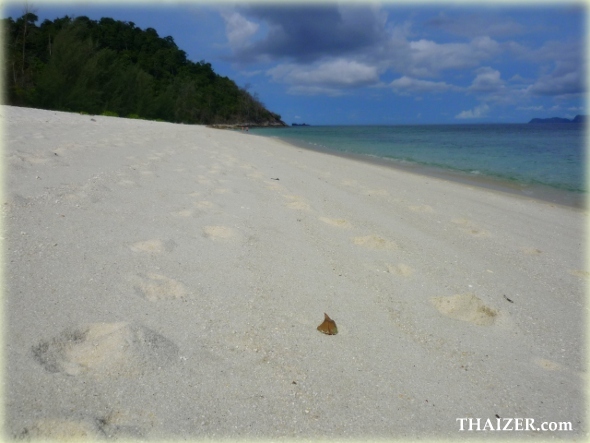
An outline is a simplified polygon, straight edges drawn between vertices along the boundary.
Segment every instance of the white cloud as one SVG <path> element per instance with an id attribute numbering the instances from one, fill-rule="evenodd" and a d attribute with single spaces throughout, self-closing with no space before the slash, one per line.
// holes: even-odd
<path id="1" fill-rule="evenodd" d="M 527 88 L 526 92 L 535 95 L 556 95 L 581 94 L 584 89 L 582 76 L 580 70 L 576 70 L 572 72 L 554 72 L 549 75 L 542 76 L 532 85 Z"/>
<path id="2" fill-rule="evenodd" d="M 319 86 L 314 86 L 294 85 L 296 86 L 291 86 L 287 89 L 287 93 L 293 95 L 323 95 L 332 97 L 336 97 L 344 95 L 343 89 L 329 87 Z"/>
<path id="3" fill-rule="evenodd" d="M 496 92 L 504 87 L 504 83 L 500 77 L 500 72 L 489 67 L 483 67 L 476 70 L 477 75 L 472 84 L 469 88 L 470 91 L 477 92 Z"/>
<path id="4" fill-rule="evenodd" d="M 433 77 L 445 70 L 458 70 L 473 67 L 498 54 L 501 50 L 500 45 L 489 37 L 478 37 L 467 43 L 446 43 L 440 44 L 433 41 L 424 39 L 408 42 L 406 48 L 407 54 L 400 54 L 399 41 L 397 44 L 398 48 L 394 51 L 392 63 L 398 71 L 417 77 Z"/>
<path id="5" fill-rule="evenodd" d="M 267 71 L 267 75 L 271 76 L 274 81 L 289 83 L 292 85 L 292 92 L 313 93 L 319 93 L 322 91 L 335 91 L 339 88 L 349 88 L 377 83 L 379 79 L 379 74 L 377 68 L 353 60 L 337 59 L 309 65 L 287 64 L 279 65 Z"/>
<path id="6" fill-rule="evenodd" d="M 248 20 L 243 16 L 237 12 L 222 11 L 221 14 L 225 22 L 226 35 L 230 45 L 233 49 L 242 48 L 247 46 L 249 40 L 258 30 L 260 26 L 256 23 Z"/>
<path id="7" fill-rule="evenodd" d="M 584 63 L 584 50 L 581 41 L 548 41 L 536 49 L 531 49 L 521 45 L 515 45 L 511 48 L 515 55 L 521 59 L 538 64 L 543 74 L 531 85 L 526 88 L 525 93 L 533 95 L 550 96 L 563 96 L 583 94 L 585 90 L 583 69 Z"/>
<path id="8" fill-rule="evenodd" d="M 531 29 L 522 26 L 507 15 L 471 13 L 441 15 L 425 24 L 431 31 L 424 33 L 424 21 L 413 23 L 417 16 L 399 16 L 390 9 L 379 6 L 333 5 L 313 7 L 236 6 L 235 11 L 227 8 L 222 15 L 225 22 L 227 39 L 233 51 L 232 61 L 239 63 L 257 62 L 250 72 L 241 73 L 246 76 L 258 74 L 261 68 L 269 80 L 282 83 L 290 94 L 339 96 L 355 88 L 377 86 L 389 88 L 393 93 L 428 100 L 428 95 L 454 92 L 474 95 L 480 105 L 456 114 L 457 119 L 481 118 L 497 106 L 531 106 L 530 110 L 538 112 L 532 105 L 540 103 L 535 97 L 552 96 L 562 99 L 580 96 L 584 91 L 581 43 L 577 41 L 535 39 L 508 41 L 505 37 L 518 35 Z M 441 30 L 460 37 L 443 36 Z"/>
<path id="9" fill-rule="evenodd" d="M 400 94 L 419 93 L 439 93 L 451 90 L 458 90 L 459 88 L 444 82 L 436 82 L 411 78 L 406 76 L 404 76 L 391 82 L 390 85 L 394 91 Z"/>
<path id="10" fill-rule="evenodd" d="M 485 103 L 474 108 L 475 109 L 463 111 L 455 116 L 455 118 L 460 119 L 465 119 L 480 118 L 485 116 L 489 110 L 489 106 Z"/>

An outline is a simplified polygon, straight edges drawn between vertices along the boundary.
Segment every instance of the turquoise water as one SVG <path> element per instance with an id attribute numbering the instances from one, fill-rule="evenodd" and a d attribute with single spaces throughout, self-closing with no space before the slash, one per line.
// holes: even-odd
<path id="1" fill-rule="evenodd" d="M 321 126 L 274 128 L 253 128 L 251 132 L 259 135 L 275 137 L 312 149 L 326 152 L 350 154 L 391 161 L 404 164 L 422 165 L 472 177 L 478 176 L 521 186 L 539 185 L 564 191 L 581 194 L 587 191 L 585 176 L 585 137 L 584 124 L 474 124 L 468 125 L 359 126 Z"/>

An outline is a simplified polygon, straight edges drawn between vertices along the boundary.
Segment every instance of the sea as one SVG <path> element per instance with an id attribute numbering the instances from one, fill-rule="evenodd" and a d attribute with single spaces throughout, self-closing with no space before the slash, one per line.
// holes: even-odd
<path id="1" fill-rule="evenodd" d="M 584 206 L 588 189 L 586 173 L 586 125 L 570 123 L 545 123 L 541 124 L 465 124 L 431 125 L 359 126 L 305 126 L 270 128 L 251 128 L 250 133 L 277 138 L 303 148 L 355 158 L 410 170 L 419 173 L 441 177 L 573 206 Z"/>

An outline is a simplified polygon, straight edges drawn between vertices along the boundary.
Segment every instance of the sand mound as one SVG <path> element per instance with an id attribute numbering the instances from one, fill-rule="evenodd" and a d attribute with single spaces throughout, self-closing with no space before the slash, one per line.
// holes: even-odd
<path id="1" fill-rule="evenodd" d="M 284 197 L 292 201 L 288 203 L 287 202 L 286 206 L 291 209 L 309 211 L 311 210 L 309 203 L 307 203 L 303 197 L 296 195 L 284 195 Z"/>
<path id="2" fill-rule="evenodd" d="M 174 343 L 157 333 L 145 327 L 121 322 L 119 323 L 94 323 L 64 330 L 61 334 L 48 341 L 43 341 L 33 348 L 33 354 L 36 360 L 49 372 L 62 372 L 69 375 L 122 376 L 136 375 L 146 371 L 158 369 L 178 359 L 178 348 Z"/>
<path id="3" fill-rule="evenodd" d="M 462 231 L 475 237 L 489 237 L 490 235 L 489 231 L 486 230 L 479 227 L 470 220 L 468 219 L 461 218 L 459 219 L 455 219 L 451 221 L 458 225 Z"/>
<path id="4" fill-rule="evenodd" d="M 544 369 L 551 371 L 556 371 L 562 369 L 561 365 L 553 361 L 547 359 L 539 358 L 535 358 L 533 361 L 538 365 Z"/>
<path id="5" fill-rule="evenodd" d="M 44 419 L 38 421 L 33 425 L 23 430 L 19 437 L 29 439 L 42 440 L 46 439 L 60 441 L 74 441 L 96 439 L 104 436 L 97 424 L 89 422 L 77 422 L 72 420 L 62 419 Z"/>
<path id="6" fill-rule="evenodd" d="M 369 235 L 362 237 L 354 237 L 352 240 L 354 244 L 365 247 L 369 249 L 396 249 L 398 245 L 394 242 L 375 235 Z"/>
<path id="7" fill-rule="evenodd" d="M 414 269 L 407 265 L 402 263 L 396 264 L 398 265 L 387 264 L 387 268 L 389 273 L 394 274 L 399 276 L 408 277 L 414 274 Z"/>
<path id="8" fill-rule="evenodd" d="M 19 439 L 68 441 L 95 440 L 106 438 L 115 438 L 119 439 L 126 438 L 136 439 L 145 437 L 144 427 L 142 423 L 135 421 L 125 413 L 120 411 L 111 411 L 107 416 L 85 416 L 79 417 L 76 413 L 74 417 L 54 417 L 41 419 L 26 427 L 16 436 Z"/>
<path id="9" fill-rule="evenodd" d="M 155 301 L 169 299 L 184 299 L 188 294 L 186 287 L 181 283 L 175 280 L 159 274 L 149 273 L 146 275 L 138 275 L 131 277 L 136 293 L 150 301 Z"/>
<path id="10" fill-rule="evenodd" d="M 203 229 L 205 236 L 209 238 L 214 240 L 221 239 L 228 239 L 234 237 L 235 233 L 233 229 L 229 227 L 221 226 L 205 226 Z"/>
<path id="11" fill-rule="evenodd" d="M 569 270 L 568 273 L 577 277 L 588 279 L 590 276 L 590 272 L 589 272 L 582 270 Z"/>
<path id="12" fill-rule="evenodd" d="M 477 325 L 486 326 L 492 325 L 495 321 L 498 312 L 488 307 L 477 297 L 473 294 L 459 294 L 454 296 L 442 297 L 432 297 L 431 301 L 438 311 L 445 316 L 455 319 L 469 322 Z"/>
<path id="13" fill-rule="evenodd" d="M 135 252 L 161 253 L 162 252 L 170 252 L 176 247 L 176 243 L 172 240 L 163 241 L 159 239 L 151 239 L 153 240 L 141 241 L 130 245 L 130 249 Z"/>
<path id="14" fill-rule="evenodd" d="M 330 225 L 347 229 L 349 229 L 352 227 L 349 221 L 345 219 L 335 219 L 324 217 L 319 217 L 319 220 L 325 223 Z"/>

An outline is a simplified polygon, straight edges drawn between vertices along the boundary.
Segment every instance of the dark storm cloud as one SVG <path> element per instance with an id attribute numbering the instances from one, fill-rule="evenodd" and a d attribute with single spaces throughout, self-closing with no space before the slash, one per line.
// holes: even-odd
<path id="1" fill-rule="evenodd" d="M 370 7 L 339 7 L 335 5 L 327 5 L 285 6 L 276 5 L 272 6 L 255 6 L 238 8 L 239 13 L 248 19 L 258 22 L 265 22 L 268 27 L 268 34 L 261 40 L 252 42 L 251 44 L 234 50 L 235 61 L 245 62 L 256 61 L 262 59 L 289 59 L 296 62 L 311 62 L 326 56 L 335 57 L 358 52 L 370 47 L 374 48 L 384 43 L 388 37 L 385 31 L 385 17 L 375 9 Z"/>

